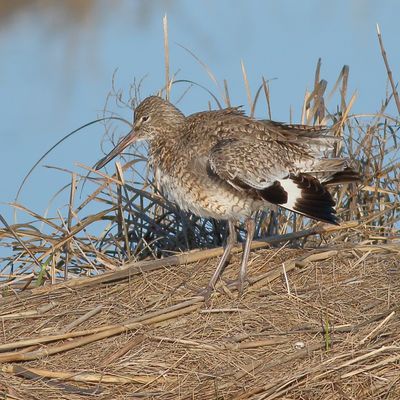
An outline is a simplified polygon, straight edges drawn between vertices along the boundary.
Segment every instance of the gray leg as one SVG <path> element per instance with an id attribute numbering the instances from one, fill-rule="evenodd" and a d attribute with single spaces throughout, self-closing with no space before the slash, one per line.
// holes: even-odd
<path id="1" fill-rule="evenodd" d="M 206 291 L 206 299 L 214 289 L 217 281 L 228 262 L 229 263 L 232 248 L 234 247 L 237 242 L 236 230 L 233 222 L 228 220 L 228 227 L 229 231 L 226 244 L 224 250 L 224 252 L 220 260 L 214 273 L 207 286 Z"/>
<path id="2" fill-rule="evenodd" d="M 277 234 L 278 233 L 277 230 L 278 223 L 277 218 L 277 213 L 276 211 L 271 209 L 270 212 L 270 221 L 268 226 L 267 231 L 268 236 L 272 236 Z"/>
<path id="3" fill-rule="evenodd" d="M 244 250 L 238 279 L 238 291 L 240 296 L 243 292 L 245 282 L 247 278 L 247 267 L 251 246 L 255 231 L 255 219 L 249 218 L 246 222 L 246 228 L 247 232 Z"/>

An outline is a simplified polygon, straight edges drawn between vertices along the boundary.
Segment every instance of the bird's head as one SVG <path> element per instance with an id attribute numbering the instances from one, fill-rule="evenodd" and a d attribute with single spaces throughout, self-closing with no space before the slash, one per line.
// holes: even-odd
<path id="1" fill-rule="evenodd" d="M 136 108 L 134 114 L 134 120 L 133 129 L 124 137 L 120 141 L 112 151 L 103 158 L 95 165 L 96 171 L 104 166 L 119 154 L 127 147 L 135 142 L 143 140 L 151 141 L 162 135 L 166 135 L 179 129 L 181 124 L 185 122 L 185 117 L 179 109 L 169 102 L 157 96 L 150 96 L 143 100 Z"/>

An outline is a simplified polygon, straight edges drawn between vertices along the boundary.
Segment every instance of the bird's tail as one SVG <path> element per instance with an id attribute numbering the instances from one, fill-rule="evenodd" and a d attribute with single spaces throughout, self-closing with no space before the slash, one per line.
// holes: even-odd
<path id="1" fill-rule="evenodd" d="M 339 184 L 360 182 L 359 181 L 361 180 L 360 175 L 356 171 L 349 167 L 345 167 L 342 171 L 338 171 L 326 177 L 322 180 L 322 184 L 325 186 L 330 186 Z"/>
<path id="2" fill-rule="evenodd" d="M 351 161 L 347 158 L 320 158 L 315 160 L 312 164 L 308 165 L 309 168 L 302 169 L 303 171 L 319 179 L 319 181 L 325 185 L 330 185 L 347 183 L 360 181 L 360 176 L 355 170 L 350 167 Z"/>

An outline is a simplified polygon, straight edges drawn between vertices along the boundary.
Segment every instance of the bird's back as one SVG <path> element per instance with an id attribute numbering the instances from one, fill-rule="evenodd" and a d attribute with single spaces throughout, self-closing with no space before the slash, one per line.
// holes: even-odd
<path id="1" fill-rule="evenodd" d="M 271 179 L 290 172 L 297 172 L 303 170 L 314 171 L 313 167 L 317 165 L 316 161 L 322 158 L 325 152 L 332 149 L 338 138 L 326 134 L 330 132 L 326 128 L 316 127 L 309 127 L 298 125 L 287 125 L 271 121 L 262 121 L 246 116 L 239 108 L 229 108 L 224 110 L 209 111 L 193 114 L 186 118 L 186 128 L 180 144 L 195 157 L 197 152 L 211 160 L 216 153 L 222 156 L 225 169 L 234 164 L 243 171 L 259 174 L 270 175 Z M 319 163 L 319 168 L 323 168 L 323 164 Z"/>

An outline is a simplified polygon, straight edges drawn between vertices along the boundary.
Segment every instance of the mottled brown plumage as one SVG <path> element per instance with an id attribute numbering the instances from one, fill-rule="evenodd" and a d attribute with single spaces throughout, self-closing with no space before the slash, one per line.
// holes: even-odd
<path id="1" fill-rule="evenodd" d="M 155 171 L 155 175 L 167 198 L 174 202 L 182 209 L 200 216 L 225 220 L 229 221 L 229 235 L 224 254 L 208 286 L 209 292 L 214 286 L 226 262 L 236 237 L 234 222 L 244 220 L 248 231 L 238 285 L 242 292 L 246 276 L 246 269 L 254 227 L 253 215 L 259 209 L 277 205 L 321 221 L 336 223 L 334 202 L 322 181 L 337 183 L 342 179 L 346 181 L 353 172 L 347 169 L 346 160 L 325 158 L 325 151 L 332 149 L 338 138 L 327 135 L 328 129 L 282 124 L 270 121 L 260 121 L 247 116 L 238 108 L 201 112 L 185 117 L 175 106 L 159 97 L 152 96 L 145 99 L 135 110 L 134 127 L 130 133 L 120 141 L 114 150 L 95 165 L 98 170 L 130 144 L 139 140 L 147 140 L 149 144 L 149 160 Z"/>

